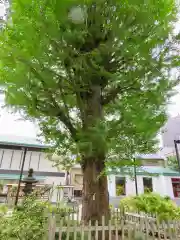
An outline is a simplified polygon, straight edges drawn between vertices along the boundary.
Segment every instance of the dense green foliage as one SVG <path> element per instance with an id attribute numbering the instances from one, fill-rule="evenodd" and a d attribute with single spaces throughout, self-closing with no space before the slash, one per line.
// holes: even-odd
<path id="1" fill-rule="evenodd" d="M 6 214 L 8 210 L 7 206 L 4 204 L 0 204 L 0 218 Z"/>
<path id="2" fill-rule="evenodd" d="M 163 220 L 180 219 L 180 208 L 176 206 L 176 205 L 171 199 L 167 197 L 163 197 L 158 194 L 154 193 L 149 193 L 145 194 L 142 194 L 138 196 L 133 196 L 127 197 L 121 200 L 120 205 L 121 209 L 122 207 L 126 210 L 130 212 L 140 212 L 148 214 L 153 215 L 159 218 L 159 220 Z"/>
<path id="3" fill-rule="evenodd" d="M 1 35 L 0 50 L 0 82 L 6 89 L 6 101 L 10 106 L 22 111 L 26 117 L 38 120 L 42 131 L 47 140 L 54 141 L 62 154 L 66 154 L 66 149 L 72 153 L 96 155 L 100 152 L 105 152 L 106 156 L 113 157 L 114 160 L 129 157 L 135 152 L 144 152 L 152 146 L 151 141 L 165 120 L 165 106 L 175 81 L 170 81 L 169 73 L 177 64 L 177 59 L 172 48 L 176 47 L 172 33 L 173 23 L 176 19 L 175 0 L 143 1 L 139 0 L 127 1 L 113 0 L 115 1 L 100 0 L 95 3 L 91 0 L 46 1 L 42 0 L 36 1 L 28 0 L 24 1 L 14 0 L 12 4 L 12 20 L 13 24 L 9 23 Z M 103 109 L 103 114 L 98 114 L 98 108 Z M 97 94 L 93 101 L 96 92 Z"/>
<path id="4" fill-rule="evenodd" d="M 45 217 L 44 215 L 45 205 L 44 203 L 36 202 L 34 198 L 29 198 L 24 201 L 23 206 L 19 209 L 15 209 L 12 214 L 12 216 L 4 217 L 0 218 L 0 239 L 3 240 L 15 240 L 15 239 L 19 240 L 23 239 L 30 240 L 39 240 L 43 239 L 45 232 Z"/>
<path id="5" fill-rule="evenodd" d="M 169 156 L 167 159 L 167 163 L 168 167 L 172 169 L 172 170 L 179 171 L 178 161 L 177 160 L 176 156 Z"/>
<path id="6" fill-rule="evenodd" d="M 12 211 L 12 215 L 7 216 L 6 214 L 8 209 L 4 207 L 6 206 L 0 208 L 0 239 L 3 240 L 44 240 L 44 239 L 48 232 L 48 217 L 51 213 L 56 216 L 57 223 L 62 219 L 74 211 L 69 207 L 64 204 L 60 203 L 56 206 L 51 205 L 47 202 L 42 202 L 36 199 L 35 195 L 31 195 L 22 202 L 24 203 Z M 63 239 L 66 239 L 66 235 L 64 232 Z M 64 226 L 66 223 L 64 220 Z"/>

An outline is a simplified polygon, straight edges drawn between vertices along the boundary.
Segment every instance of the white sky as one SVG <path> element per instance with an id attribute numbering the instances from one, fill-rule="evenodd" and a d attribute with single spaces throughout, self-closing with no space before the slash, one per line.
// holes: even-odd
<path id="1" fill-rule="evenodd" d="M 36 137 L 36 136 L 38 132 L 38 127 L 36 126 L 32 123 L 30 121 L 20 120 L 21 118 L 19 114 L 14 114 L 10 112 L 12 111 L 7 111 L 9 110 L 2 107 L 4 103 L 4 96 L 2 95 L 0 95 L 0 134 L 3 135 L 10 135 L 25 136 L 32 137 L 32 138 Z"/>
<path id="2" fill-rule="evenodd" d="M 180 86 L 176 89 L 178 89 L 178 93 L 173 97 L 172 96 L 171 103 L 168 107 L 168 111 L 171 116 L 176 116 L 180 114 Z"/>

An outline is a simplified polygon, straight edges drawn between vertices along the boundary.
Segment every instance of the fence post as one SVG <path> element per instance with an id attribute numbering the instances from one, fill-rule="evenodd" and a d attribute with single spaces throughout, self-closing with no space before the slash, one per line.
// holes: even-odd
<path id="1" fill-rule="evenodd" d="M 172 228 L 172 224 L 169 220 L 167 223 L 168 231 L 167 231 L 169 236 L 168 236 L 170 240 L 174 240 L 173 235 Z M 175 226 L 174 225 L 174 227 L 175 227 Z"/>
<path id="2" fill-rule="evenodd" d="M 84 221 L 82 221 L 81 226 L 81 240 L 84 240 Z"/>
<path id="3" fill-rule="evenodd" d="M 59 233 L 59 240 L 63 239 L 62 238 L 62 234 L 63 234 L 62 230 L 63 224 L 63 219 L 60 220 Z"/>
<path id="4" fill-rule="evenodd" d="M 101 230 L 102 234 L 102 240 L 105 240 L 105 216 L 102 216 L 102 232 Z"/>
<path id="5" fill-rule="evenodd" d="M 113 239 L 112 238 L 111 224 L 111 219 L 109 219 L 108 224 L 109 238 L 109 240 Z"/>
<path id="6" fill-rule="evenodd" d="M 146 214 L 144 219 L 145 221 L 145 239 L 148 240 L 149 235 L 148 222 L 147 216 Z"/>
<path id="7" fill-rule="evenodd" d="M 88 232 L 88 240 L 91 240 L 92 233 L 91 230 L 91 220 L 89 221 Z"/>
<path id="8" fill-rule="evenodd" d="M 164 239 L 167 240 L 167 225 L 163 220 L 163 224 L 162 224 L 164 232 Z"/>
<path id="9" fill-rule="evenodd" d="M 125 238 L 124 233 L 124 220 L 122 216 L 121 223 L 121 240 L 124 240 L 124 236 Z"/>
<path id="10" fill-rule="evenodd" d="M 118 229 L 117 220 L 117 216 L 115 219 L 115 240 L 118 240 Z"/>
<path id="11" fill-rule="evenodd" d="M 50 215 L 49 220 L 49 227 L 48 236 L 48 240 L 54 240 L 55 239 L 56 227 L 56 220 L 54 216 Z"/>
<path id="12" fill-rule="evenodd" d="M 161 240 L 161 234 L 160 225 L 158 217 L 156 217 L 156 223 L 157 229 L 158 239 Z"/>
<path id="13" fill-rule="evenodd" d="M 99 236 L 98 231 L 98 221 L 96 219 L 95 224 L 95 240 L 98 240 L 98 234 Z"/>

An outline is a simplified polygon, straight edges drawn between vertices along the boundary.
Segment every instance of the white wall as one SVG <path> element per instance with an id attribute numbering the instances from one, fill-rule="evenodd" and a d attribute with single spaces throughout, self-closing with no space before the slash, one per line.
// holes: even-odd
<path id="1" fill-rule="evenodd" d="M 165 196 L 169 196 L 172 198 L 174 198 L 173 190 L 172 188 L 171 177 L 163 176 L 159 175 L 161 176 L 152 176 L 153 190 L 153 192 L 159 193 L 160 195 Z M 126 176 L 126 195 L 135 195 L 136 193 L 135 182 L 128 176 Z M 115 177 L 117 177 L 112 175 L 108 177 L 108 185 L 109 193 L 110 197 L 116 197 L 116 194 Z M 138 190 L 138 194 L 140 194 L 144 193 L 143 178 L 148 176 L 137 176 L 137 182 Z"/>
<path id="2" fill-rule="evenodd" d="M 56 172 L 58 172 L 58 170 L 57 168 L 52 166 L 53 163 L 46 158 L 46 154 L 42 152 L 33 152 L 27 151 L 27 152 L 25 160 L 24 170 L 28 170 L 29 168 L 33 168 L 35 172 L 36 171 Z M 20 170 L 21 168 L 22 161 L 23 155 L 23 151 L 21 150 L 13 150 L 15 151 L 8 149 L 0 149 L 0 168 L 3 169 Z"/>
<path id="3" fill-rule="evenodd" d="M 126 189 L 125 187 L 126 191 L 126 195 L 135 195 L 136 194 L 135 181 L 131 180 L 133 179 L 129 177 L 126 177 Z"/>
<path id="4" fill-rule="evenodd" d="M 153 191 L 160 194 L 160 195 L 164 196 L 168 195 L 167 192 L 165 180 L 167 177 L 165 177 L 161 175 L 160 176 L 154 177 L 152 178 L 153 186 Z"/>
<path id="5" fill-rule="evenodd" d="M 143 179 L 143 176 L 137 176 L 137 182 L 138 190 L 138 194 L 140 194 L 144 193 Z M 134 186 L 135 188 L 135 183 Z"/>
<path id="6" fill-rule="evenodd" d="M 174 198 L 173 188 L 172 187 L 172 183 L 171 178 L 173 177 L 164 177 L 165 179 L 165 183 L 166 195 L 172 197 L 170 198 Z M 177 178 L 179 177 L 174 177 Z"/>
<path id="7" fill-rule="evenodd" d="M 109 196 L 112 197 L 116 196 L 116 192 L 115 179 L 115 175 L 109 175 L 108 178 L 108 186 Z"/>

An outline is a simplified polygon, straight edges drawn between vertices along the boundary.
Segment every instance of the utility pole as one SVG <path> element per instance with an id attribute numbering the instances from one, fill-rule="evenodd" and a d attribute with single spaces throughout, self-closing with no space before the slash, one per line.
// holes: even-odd
<path id="1" fill-rule="evenodd" d="M 135 183 L 136 197 L 138 195 L 138 191 L 137 178 L 137 173 L 136 169 L 137 171 L 136 166 L 136 160 L 137 159 L 133 158 L 133 161 L 134 165 L 133 163 L 134 171 L 134 179 Z"/>
<path id="2" fill-rule="evenodd" d="M 27 148 L 22 149 L 24 150 L 23 157 L 23 161 L 22 162 L 20 175 L 18 184 L 16 196 L 15 201 L 15 206 L 17 206 L 19 196 L 21 181 L 22 183 L 22 178 L 24 167 L 26 157 L 27 149 Z"/>
<path id="3" fill-rule="evenodd" d="M 180 144 L 180 140 L 174 140 L 175 149 L 176 153 L 176 157 L 178 164 L 179 170 L 180 172 L 180 158 L 178 148 L 178 144 Z"/>

